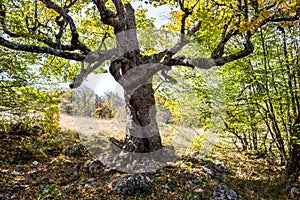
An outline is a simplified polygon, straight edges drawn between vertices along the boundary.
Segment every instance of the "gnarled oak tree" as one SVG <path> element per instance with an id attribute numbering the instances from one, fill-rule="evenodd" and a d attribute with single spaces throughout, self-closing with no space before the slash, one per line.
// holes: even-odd
<path id="1" fill-rule="evenodd" d="M 173 24 L 178 24 L 179 40 L 174 46 L 152 55 L 145 55 L 141 53 L 134 10 L 129 0 L 114 0 L 110 1 L 98 0 L 87 1 L 79 0 L 0 0 L 0 20 L 1 26 L 0 41 L 1 49 L 9 48 L 14 50 L 46 54 L 71 60 L 82 62 L 80 73 L 74 78 L 74 82 L 69 85 L 72 89 L 80 86 L 85 77 L 101 66 L 106 61 L 110 61 L 109 70 L 113 77 L 123 86 L 125 93 L 127 120 L 126 140 L 122 142 L 111 140 L 124 149 L 133 152 L 152 152 L 162 148 L 161 139 L 157 125 L 154 93 L 152 82 L 153 75 L 159 72 L 168 79 L 167 71 L 177 65 L 207 69 L 216 66 L 220 66 L 232 61 L 245 57 L 254 51 L 254 47 L 251 42 L 251 38 L 257 31 L 270 23 L 280 23 L 285 22 L 292 23 L 299 20 L 299 9 L 296 0 L 287 1 L 235 0 L 220 1 L 216 0 L 199 0 L 187 1 L 181 0 L 159 1 L 149 1 L 154 4 L 167 4 L 176 10 L 179 21 L 174 21 Z M 177 53 L 184 47 L 196 37 L 200 46 L 202 33 L 214 31 L 218 28 L 216 36 L 211 39 L 219 41 L 217 45 L 212 45 L 210 57 L 188 58 Z M 82 19 L 88 19 L 87 10 L 93 10 L 93 17 L 98 16 L 97 23 L 95 22 L 93 31 L 85 30 L 81 27 L 82 34 L 78 31 Z M 107 35 L 94 34 L 96 29 L 101 30 L 112 30 L 115 37 L 115 46 L 109 49 L 103 45 Z M 235 52 L 226 52 L 226 45 L 234 38 L 242 42 Z M 89 36 L 94 37 L 101 37 L 98 49 L 91 46 L 83 37 Z M 211 44 L 217 44 L 213 40 Z"/>

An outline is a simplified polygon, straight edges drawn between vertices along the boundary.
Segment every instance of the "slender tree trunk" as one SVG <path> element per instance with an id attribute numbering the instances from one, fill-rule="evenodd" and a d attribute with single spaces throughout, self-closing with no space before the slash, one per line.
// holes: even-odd
<path id="1" fill-rule="evenodd" d="M 287 164 L 287 175 L 288 177 L 292 177 L 293 181 L 295 181 L 298 179 L 300 170 L 300 146 L 297 142 L 298 137 L 299 139 L 300 127 L 300 115 L 298 115 L 293 126 L 291 134 L 291 144 L 289 147 L 289 158 Z"/>

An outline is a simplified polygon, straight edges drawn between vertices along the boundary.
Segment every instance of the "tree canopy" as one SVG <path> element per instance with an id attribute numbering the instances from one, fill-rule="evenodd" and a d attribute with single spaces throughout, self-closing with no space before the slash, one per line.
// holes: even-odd
<path id="1" fill-rule="evenodd" d="M 87 62 L 88 66 L 82 67 L 72 86 L 77 87 L 87 75 L 96 69 L 104 62 L 124 54 L 124 48 L 121 44 L 109 42 L 124 36 L 120 33 L 129 30 L 133 31 L 142 26 L 145 16 L 144 14 L 136 15 L 129 1 L 116 0 L 112 1 L 95 0 L 91 1 L 55 1 L 45 0 L 7 1 L 1 0 L 1 30 L 0 45 L 7 48 L 22 51 L 47 54 L 71 60 Z M 221 2 L 213 0 L 201 1 L 181 1 L 144 1 L 156 5 L 169 4 L 173 9 L 169 25 L 165 27 L 170 31 L 180 35 L 176 44 L 149 57 L 145 56 L 144 59 L 151 59 L 147 62 L 161 63 L 166 66 L 182 65 L 192 67 L 210 68 L 215 65 L 222 65 L 231 61 L 244 57 L 253 52 L 254 48 L 251 42 L 251 38 L 259 29 L 271 23 L 277 23 L 284 26 L 292 25 L 299 20 L 298 6 L 297 1 L 284 2 L 280 1 L 231 1 Z M 208 48 L 210 54 L 205 57 L 186 58 L 175 54 L 190 41 L 197 42 L 201 45 Z M 234 51 L 227 52 L 227 44 L 234 39 L 239 40 L 240 44 Z M 129 44 L 133 45 L 132 39 L 136 36 L 130 35 Z M 137 42 L 136 46 L 129 47 L 135 49 L 141 49 Z M 118 72 L 111 67 L 111 71 Z M 132 19 L 130 23 L 124 22 Z M 122 39 L 127 42 L 126 38 Z"/>

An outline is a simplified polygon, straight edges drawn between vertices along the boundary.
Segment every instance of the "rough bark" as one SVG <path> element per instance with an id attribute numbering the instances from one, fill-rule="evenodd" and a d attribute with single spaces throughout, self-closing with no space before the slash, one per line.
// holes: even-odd
<path id="1" fill-rule="evenodd" d="M 153 74 L 150 70 L 143 70 L 140 66 L 145 66 L 146 62 L 141 55 L 139 49 L 139 45 L 137 37 L 134 10 L 130 4 L 123 5 L 120 1 L 114 1 L 118 16 L 118 22 L 114 27 L 116 38 L 117 47 L 124 53 L 120 57 L 112 61 L 110 68 L 110 71 L 116 80 L 123 86 L 125 93 L 126 108 L 127 116 L 126 137 L 124 142 L 120 142 L 119 144 L 123 144 L 122 149 L 132 152 L 140 153 L 151 152 L 158 150 L 162 148 L 161 138 L 159 132 L 156 120 L 156 113 L 154 93 L 151 82 Z"/>
<path id="2" fill-rule="evenodd" d="M 292 181 L 296 181 L 298 178 L 300 174 L 300 146 L 298 142 L 297 144 L 297 138 L 299 141 L 300 127 L 300 115 L 298 115 L 292 128 L 291 136 L 291 140 L 290 142 L 291 144 L 289 148 L 289 158 L 287 164 L 287 177 L 291 177 L 292 179 Z"/>
<path id="3" fill-rule="evenodd" d="M 127 126 L 125 144 L 124 148 L 130 151 L 139 152 L 152 152 L 158 150 L 162 148 L 161 139 L 158 128 L 156 120 L 156 112 L 154 95 L 154 91 L 151 83 L 141 86 L 131 94 L 126 91 L 125 92 L 126 107 L 127 117 Z"/>

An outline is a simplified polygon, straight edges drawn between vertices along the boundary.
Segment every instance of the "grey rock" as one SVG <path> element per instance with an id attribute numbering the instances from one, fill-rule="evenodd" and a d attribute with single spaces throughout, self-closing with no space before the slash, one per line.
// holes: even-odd
<path id="1" fill-rule="evenodd" d="M 104 165 L 100 160 L 95 160 L 91 162 L 88 169 L 89 174 L 93 174 L 97 171 L 104 171 L 105 166 Z"/>
<path id="2" fill-rule="evenodd" d="M 85 151 L 85 146 L 83 144 L 77 143 L 79 144 L 75 144 L 70 146 L 66 149 L 64 153 L 65 153 L 66 156 L 71 157 L 80 157 L 84 155 Z"/>
<path id="3" fill-rule="evenodd" d="M 151 181 L 149 177 L 145 175 L 141 174 L 136 174 L 132 175 L 128 175 L 120 179 L 116 184 L 114 188 L 114 190 L 122 194 L 127 195 L 133 195 L 139 192 L 147 192 L 147 188 L 149 188 L 151 184 Z"/>
<path id="4" fill-rule="evenodd" d="M 230 173 L 230 171 L 228 167 L 227 166 L 226 167 L 224 163 L 218 160 L 215 160 L 214 162 L 219 171 L 226 173 Z"/>
<path id="5" fill-rule="evenodd" d="M 20 172 L 25 168 L 21 165 L 17 165 L 14 170 L 14 171 L 19 172 Z"/>
<path id="6" fill-rule="evenodd" d="M 95 178 L 91 178 L 87 180 L 87 184 L 88 182 L 89 184 L 94 182 L 95 180 Z"/>
<path id="7" fill-rule="evenodd" d="M 203 173 L 206 178 L 209 179 L 218 177 L 218 172 L 217 172 L 212 169 L 208 168 L 204 166 L 202 166 Z"/>
<path id="8" fill-rule="evenodd" d="M 213 194 L 210 198 L 210 200 L 242 200 L 244 199 L 240 198 L 234 190 L 228 188 L 224 183 L 220 183 L 215 189 L 213 192 Z"/>

